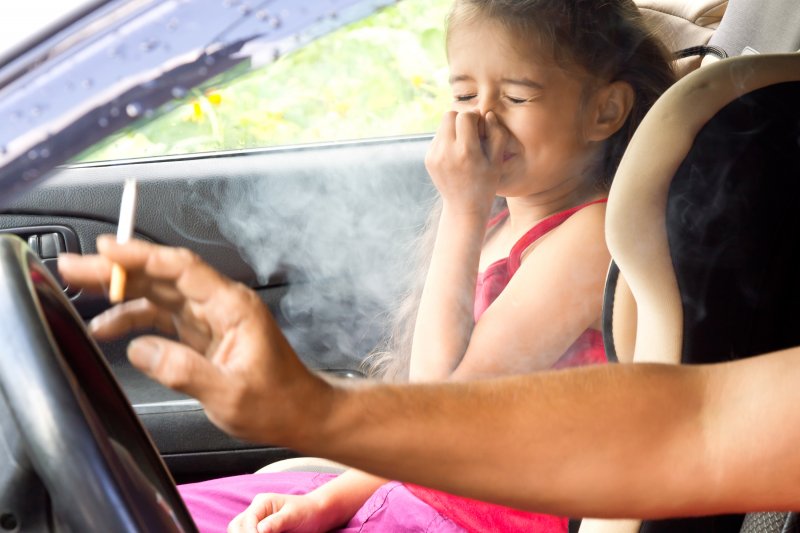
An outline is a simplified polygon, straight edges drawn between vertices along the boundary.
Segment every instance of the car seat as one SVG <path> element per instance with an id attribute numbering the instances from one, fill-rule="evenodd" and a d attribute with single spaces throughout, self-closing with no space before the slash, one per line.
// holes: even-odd
<path id="1" fill-rule="evenodd" d="M 604 327 L 608 350 L 624 360 L 693 364 L 727 361 L 800 345 L 800 274 L 800 219 L 795 199 L 800 198 L 800 54 L 742 56 L 721 61 L 693 72 L 665 93 L 641 124 L 623 159 L 609 195 L 606 225 L 607 241 L 621 281 L 607 285 Z M 579 531 L 693 532 L 794 531 L 797 527 L 797 517 L 788 513 L 753 514 L 637 522 L 585 520 Z M 618 353 L 618 333 L 624 353 Z"/>
<path id="2" fill-rule="evenodd" d="M 634 0 L 648 24 L 661 41 L 665 43 L 667 49 L 674 52 L 676 56 L 674 67 L 679 78 L 699 67 L 703 58 L 709 55 L 725 58 L 725 51 L 708 43 L 721 23 L 728 4 L 728 0 Z"/>

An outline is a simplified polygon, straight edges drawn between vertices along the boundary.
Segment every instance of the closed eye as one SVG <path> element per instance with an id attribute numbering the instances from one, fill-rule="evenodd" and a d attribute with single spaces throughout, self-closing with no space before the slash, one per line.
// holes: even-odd
<path id="1" fill-rule="evenodd" d="M 457 102 L 465 102 L 469 101 L 474 98 L 475 98 L 476 94 L 470 94 L 466 95 L 459 95 L 455 96 L 454 100 Z"/>
<path id="2" fill-rule="evenodd" d="M 505 96 L 506 99 L 513 104 L 520 104 L 524 103 L 529 102 L 533 99 L 531 98 L 520 98 L 509 96 Z"/>

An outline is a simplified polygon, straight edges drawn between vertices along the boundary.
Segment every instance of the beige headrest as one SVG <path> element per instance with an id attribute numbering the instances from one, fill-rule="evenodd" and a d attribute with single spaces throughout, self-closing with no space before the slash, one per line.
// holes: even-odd
<path id="1" fill-rule="evenodd" d="M 664 42 L 669 50 L 673 52 L 695 46 L 706 45 L 720 22 L 727 6 L 729 0 L 634 0 L 638 7 L 659 38 Z M 701 57 L 692 57 L 680 60 L 676 64 L 676 71 L 680 77 L 700 66 Z"/>
<path id="2" fill-rule="evenodd" d="M 668 192 L 672 178 L 691 148 L 697 133 L 720 109 L 740 96 L 763 87 L 787 81 L 800 81 L 800 54 L 782 54 L 778 55 L 742 56 L 713 63 L 694 72 L 678 82 L 659 99 L 640 125 L 623 157 L 610 191 L 606 219 L 606 238 L 612 255 L 635 300 L 637 314 L 634 362 L 680 363 L 683 337 L 683 313 L 681 299 L 670 256 L 665 217 Z M 580 533 L 638 533 L 641 523 L 637 520 L 606 520 L 586 519 L 581 524 Z"/>
<path id="3" fill-rule="evenodd" d="M 668 247 L 665 215 L 668 191 L 673 176 L 692 146 L 696 134 L 720 109 L 740 96 L 757 89 L 780 82 L 800 79 L 800 54 L 744 56 L 718 61 L 692 73 L 669 89 L 655 104 L 636 131 L 621 162 L 610 191 L 606 219 L 606 235 L 609 248 L 635 299 L 638 317 L 634 361 L 679 362 L 682 339 L 682 307 Z"/>

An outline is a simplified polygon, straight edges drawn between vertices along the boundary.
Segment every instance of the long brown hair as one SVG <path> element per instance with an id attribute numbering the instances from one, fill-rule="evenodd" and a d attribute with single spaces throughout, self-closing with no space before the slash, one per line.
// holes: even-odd
<path id="1" fill-rule="evenodd" d="M 464 24 L 477 20 L 492 20 L 501 23 L 523 46 L 528 42 L 537 49 L 547 51 L 558 65 L 566 69 L 580 69 L 600 84 L 624 80 L 633 88 L 635 97 L 632 108 L 623 126 L 604 143 L 603 155 L 596 172 L 598 188 L 608 190 L 622 156 L 633 133 L 651 106 L 675 80 L 666 48 L 646 25 L 642 15 L 632 0 L 455 0 L 446 22 L 447 39 Z M 441 207 L 439 202 L 432 210 L 427 224 L 416 245 L 417 273 L 409 279 L 406 296 L 398 307 L 392 320 L 393 332 L 364 362 L 363 367 L 368 374 L 395 381 L 406 380 L 417 310 L 434 243 Z"/>

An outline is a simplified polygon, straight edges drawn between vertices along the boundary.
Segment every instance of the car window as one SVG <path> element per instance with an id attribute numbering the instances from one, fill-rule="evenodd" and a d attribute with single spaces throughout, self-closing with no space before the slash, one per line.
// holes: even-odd
<path id="1" fill-rule="evenodd" d="M 449 98 L 443 28 L 450 0 L 405 0 L 341 28 L 263 66 L 242 65 L 191 91 L 173 90 L 174 99 L 156 110 L 149 111 L 137 122 L 83 152 L 74 161 L 81 162 L 183 154 L 416 134 L 434 131 Z"/>

